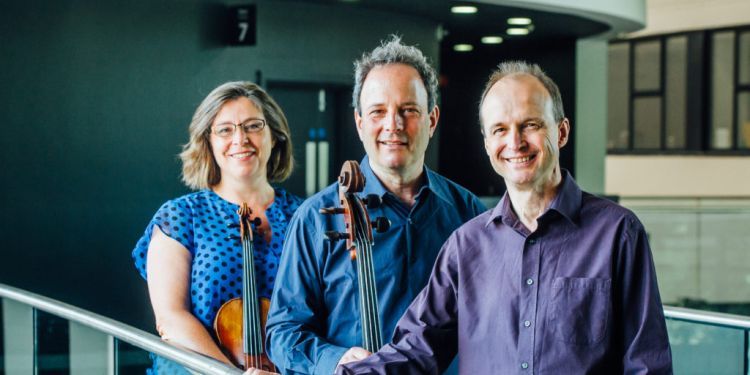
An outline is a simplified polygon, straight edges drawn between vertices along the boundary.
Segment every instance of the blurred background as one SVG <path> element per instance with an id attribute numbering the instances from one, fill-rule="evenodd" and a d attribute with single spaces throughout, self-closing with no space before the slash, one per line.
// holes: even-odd
<path id="1" fill-rule="evenodd" d="M 562 151 L 561 162 L 587 191 L 614 199 L 638 213 L 649 234 L 664 304 L 750 315 L 750 2 L 743 0 L 497 0 L 459 1 L 335 0 L 161 1 L 2 0 L 0 15 L 0 239 L 0 282 L 57 299 L 152 332 L 154 324 L 145 284 L 133 266 L 130 253 L 152 215 L 163 202 L 188 191 L 181 183 L 178 153 L 188 138 L 187 127 L 197 104 L 216 86 L 231 79 L 257 81 L 278 100 L 290 120 L 297 164 L 294 175 L 282 186 L 304 197 L 334 181 L 343 160 L 360 159 L 364 153 L 355 131 L 351 106 L 352 62 L 391 34 L 401 35 L 405 43 L 417 45 L 439 70 L 441 118 L 427 155 L 427 165 L 494 204 L 506 190 L 485 156 L 477 115 L 478 99 L 491 69 L 501 60 L 520 59 L 538 63 L 560 85 L 567 117 L 571 119 L 573 139 Z M 677 324 L 670 327 L 673 338 L 688 346 L 696 333 Z M 730 347 L 747 367 L 747 330 Z M 714 332 L 700 333 L 706 343 Z"/>

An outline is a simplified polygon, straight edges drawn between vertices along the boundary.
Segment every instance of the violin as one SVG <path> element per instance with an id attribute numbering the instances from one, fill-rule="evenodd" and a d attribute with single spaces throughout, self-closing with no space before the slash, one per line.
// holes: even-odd
<path id="1" fill-rule="evenodd" d="M 341 214 L 344 219 L 346 232 L 327 231 L 326 236 L 332 241 L 346 239 L 346 245 L 350 252 L 350 257 L 356 264 L 359 292 L 360 318 L 362 329 L 362 347 L 372 353 L 376 352 L 382 345 L 381 319 L 379 313 L 376 281 L 372 254 L 373 246 L 372 231 L 374 227 L 379 234 L 387 231 L 390 226 L 390 221 L 384 217 L 378 217 L 375 221 L 371 222 L 366 208 L 377 208 L 382 202 L 379 196 L 372 194 L 363 199 L 356 194 L 362 191 L 365 185 L 365 179 L 361 172 L 359 165 L 356 161 L 346 161 L 342 167 L 338 180 L 339 184 L 339 197 L 341 207 L 322 208 L 319 212 L 323 214 Z"/>
<path id="2" fill-rule="evenodd" d="M 254 368 L 271 372 L 277 372 L 276 368 L 267 356 L 264 346 L 265 330 L 265 325 L 270 304 L 268 299 L 258 297 L 254 263 L 253 231 L 251 225 L 260 226 L 260 218 L 250 219 L 251 211 L 246 202 L 236 211 L 239 216 L 240 237 L 243 253 L 243 271 L 242 298 L 234 298 L 223 304 L 218 311 L 214 323 L 214 330 L 220 346 L 234 364 L 243 369 Z"/>

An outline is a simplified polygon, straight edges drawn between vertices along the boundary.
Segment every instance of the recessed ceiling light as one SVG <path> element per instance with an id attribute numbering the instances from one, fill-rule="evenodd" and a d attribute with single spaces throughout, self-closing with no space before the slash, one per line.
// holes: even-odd
<path id="1" fill-rule="evenodd" d="M 451 12 L 455 14 L 472 14 L 477 13 L 478 9 L 474 6 L 455 6 L 451 7 Z"/>
<path id="2" fill-rule="evenodd" d="M 526 25 L 530 25 L 532 22 L 530 18 L 522 17 L 512 17 L 507 20 L 508 25 L 519 25 L 521 26 Z"/>
<path id="3" fill-rule="evenodd" d="M 481 38 L 481 42 L 484 44 L 499 44 L 503 42 L 503 38 L 500 36 L 485 36 Z"/>
<path id="4" fill-rule="evenodd" d="M 473 46 L 470 44 L 457 44 L 453 46 L 453 50 L 457 52 L 468 52 L 473 50 Z"/>
<path id="5" fill-rule="evenodd" d="M 505 32 L 509 35 L 526 35 L 530 33 L 529 29 L 525 28 L 508 28 Z"/>

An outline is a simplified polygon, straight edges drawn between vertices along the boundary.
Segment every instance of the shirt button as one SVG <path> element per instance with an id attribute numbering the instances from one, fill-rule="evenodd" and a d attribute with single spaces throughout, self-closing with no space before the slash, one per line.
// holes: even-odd
<path id="1" fill-rule="evenodd" d="M 529 320 L 525 320 L 527 321 L 523 321 L 525 322 L 523 323 L 525 327 L 530 327 L 531 323 Z"/>
<path id="2" fill-rule="evenodd" d="M 532 285 L 533 283 L 534 282 L 532 278 L 528 278 L 526 281 L 527 286 L 528 285 Z"/>
<path id="3" fill-rule="evenodd" d="M 535 244 L 537 240 L 532 238 L 530 239 L 528 239 L 528 243 L 531 244 Z"/>
<path id="4" fill-rule="evenodd" d="M 528 368 L 528 364 L 527 362 L 523 362 L 521 365 L 522 370 L 523 369 L 527 369 Z"/>

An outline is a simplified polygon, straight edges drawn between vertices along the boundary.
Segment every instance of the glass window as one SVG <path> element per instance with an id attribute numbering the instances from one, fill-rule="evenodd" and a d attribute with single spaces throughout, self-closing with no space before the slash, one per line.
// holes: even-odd
<path id="1" fill-rule="evenodd" d="M 661 43 L 658 39 L 654 41 L 640 42 L 634 44 L 634 88 L 636 92 L 641 91 L 653 91 L 660 90 L 660 79 L 661 75 L 660 62 L 660 52 Z"/>
<path id="2" fill-rule="evenodd" d="M 739 93 L 738 92 L 737 103 L 737 122 L 738 132 L 737 147 L 743 149 L 750 149 L 750 91 L 744 91 Z"/>
<path id="3" fill-rule="evenodd" d="M 711 68 L 711 134 L 711 148 L 716 149 L 728 149 L 732 147 L 732 126 L 734 90 L 734 41 L 735 35 L 733 31 L 721 32 L 713 34 L 713 42 Z"/>
<path id="4" fill-rule="evenodd" d="M 648 97 L 641 97 L 635 98 L 633 102 L 634 138 L 634 149 L 659 149 L 661 145 L 661 97 L 657 96 L 650 96 Z"/>
<path id="5" fill-rule="evenodd" d="M 608 110 L 607 114 L 608 118 L 608 138 L 607 145 L 608 149 L 625 149 L 629 148 L 629 102 L 630 98 L 629 81 L 629 56 L 630 46 L 628 43 L 610 44 L 608 56 Z"/>
<path id="6" fill-rule="evenodd" d="M 739 34 L 739 66 L 739 84 L 750 84 L 750 31 L 747 31 Z"/>
<path id="7" fill-rule="evenodd" d="M 666 116 L 666 134 L 665 145 L 667 149 L 678 149 L 685 148 L 686 144 L 686 110 L 687 91 L 686 87 L 687 81 L 687 35 L 669 38 L 666 45 L 666 80 L 665 84 Z"/>

